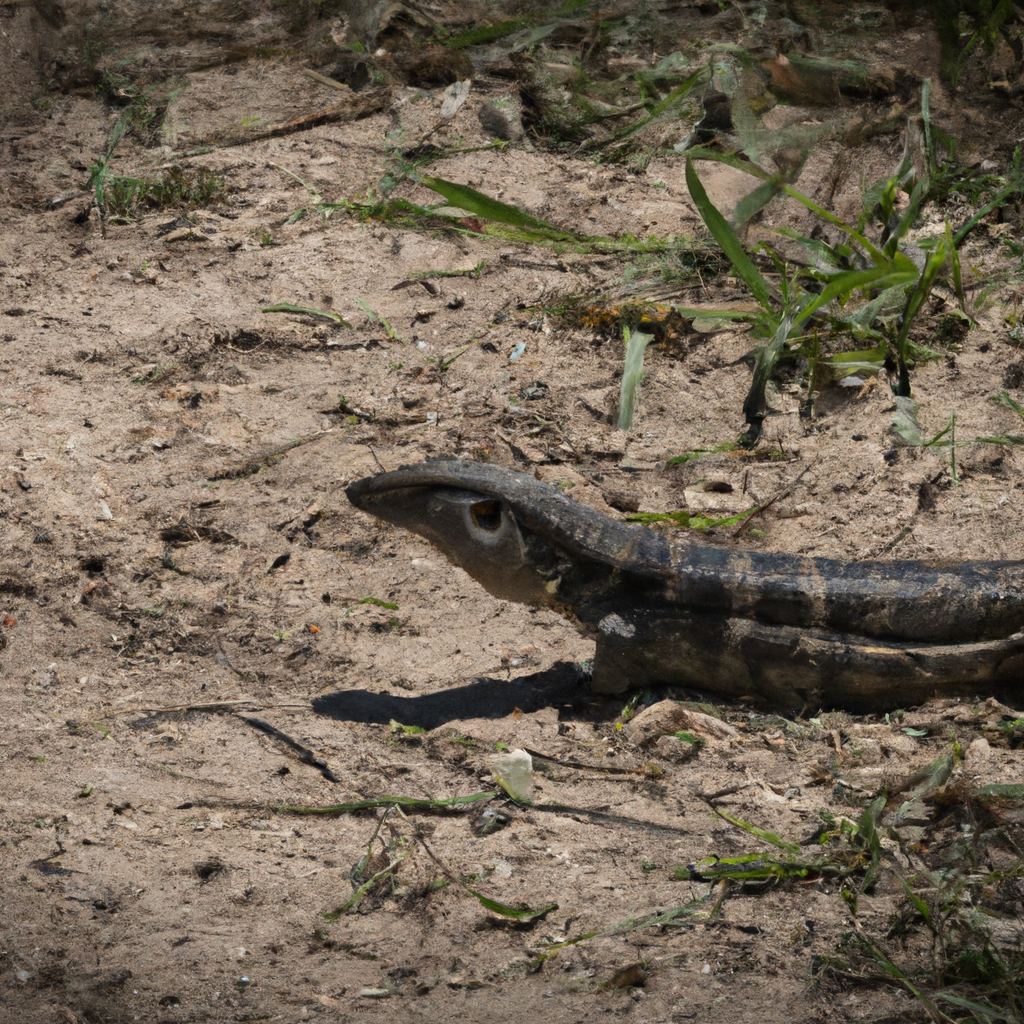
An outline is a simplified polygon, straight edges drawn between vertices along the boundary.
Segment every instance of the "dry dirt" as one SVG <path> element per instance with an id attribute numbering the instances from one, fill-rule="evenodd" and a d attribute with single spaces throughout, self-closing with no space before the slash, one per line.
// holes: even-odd
<path id="1" fill-rule="evenodd" d="M 982 841 L 978 805 L 903 806 L 916 775 L 960 744 L 948 791 L 1021 781 L 1024 753 L 1006 737 L 1016 713 L 974 694 L 886 719 L 833 714 L 789 723 L 761 707 L 719 708 L 734 730 L 686 759 L 678 744 L 638 747 L 617 703 L 591 698 L 583 667 L 594 647 L 554 614 L 497 602 L 424 543 L 353 510 L 343 495 L 348 481 L 432 456 L 484 458 L 535 472 L 602 510 L 738 512 L 800 480 L 741 540 L 722 529 L 711 541 L 841 557 L 1024 558 L 1024 450 L 985 443 L 958 448 L 955 485 L 943 450 L 895 447 L 889 386 L 823 388 L 813 420 L 801 416 L 801 378 L 780 381 L 760 457 L 723 452 L 673 466 L 669 458 L 737 439 L 752 339 L 742 332 L 687 333 L 648 352 L 639 418 L 629 434 L 613 429 L 622 360 L 621 336 L 549 314 L 573 296 L 620 295 L 634 260 L 334 215 L 288 221 L 316 189 L 327 202 L 371 196 L 436 119 L 441 90 L 395 84 L 378 113 L 243 145 L 195 146 L 255 124 L 277 124 L 338 101 L 301 71 L 334 67 L 322 54 L 331 19 L 280 27 L 296 6 L 170 5 L 155 28 L 140 13 L 38 3 L 0 6 L 3 62 L 12 70 L 3 108 L 0 262 L 0 793 L 0 1019 L 7 1021 L 492 1020 L 773 1021 L 924 1020 L 928 1011 L 858 946 L 858 928 L 923 985 L 931 983 L 931 933 L 906 910 L 900 879 L 952 864 L 1011 878 L 990 900 L 994 948 L 1019 964 L 1024 894 L 1012 877 L 1024 840 L 1019 811 L 989 812 L 1003 836 Z M 526 137 L 495 149 L 476 112 L 511 86 L 478 67 L 468 102 L 431 140 L 445 151 L 427 169 L 587 235 L 700 235 L 680 156 L 658 152 L 642 170 Z M 978 232 L 964 270 L 979 325 L 912 378 L 929 436 L 955 412 L 958 439 L 1021 431 L 1013 413 L 991 400 L 1000 390 L 1024 402 L 1022 358 L 1003 319 L 1015 306 L 1012 222 Z M 815 833 L 826 813 L 855 820 L 874 794 L 912 780 L 887 808 L 884 870 L 853 916 L 836 880 L 825 875 L 756 888 L 677 879 L 677 866 L 772 848 L 714 813 L 711 806 L 797 842 Z M 227 194 L 192 217 L 154 209 L 100 231 L 87 168 L 106 151 L 117 110 L 89 76 L 90 39 L 106 68 L 127 68 L 147 87 L 173 73 L 163 146 L 127 136 L 111 164 L 120 175 L 173 165 L 205 168 L 224 178 Z M 938 46 L 929 22 L 892 18 L 878 5 L 876 29 L 846 43 L 872 65 L 933 77 L 933 115 L 971 157 L 1003 167 L 1024 127 L 1020 108 L 967 81 L 957 96 L 939 83 Z M 380 810 L 335 817 L 298 816 L 279 809 L 399 796 L 441 799 L 489 791 L 496 743 L 538 753 L 536 809 L 495 800 L 445 812 L 391 811 L 375 843 Z M 862 183 L 890 172 L 903 152 L 903 120 L 859 145 L 824 141 L 798 184 L 855 217 Z M 647 67 L 677 48 L 697 67 L 700 42 L 728 40 L 736 27 L 695 5 L 650 8 L 681 36 L 631 48 L 620 38 L 609 58 Z M 774 122 L 882 117 L 897 101 L 890 95 L 830 110 L 778 106 Z M 353 895 L 353 870 L 370 845 L 374 872 L 402 854 L 396 871 L 336 921 L 324 918 Z M 736 282 L 706 286 L 697 275 L 660 292 L 682 306 L 744 298 Z M 489 912 L 446 873 L 509 905 L 558 903 L 541 921 L 518 925 Z M 693 912 L 667 924 L 600 935 L 550 954 L 552 944 L 694 902 Z M 336 310 L 353 328 L 260 309 L 280 301 Z M 724 206 L 737 197 L 737 175 L 707 167 L 708 191 Z M 407 178 L 395 194 L 422 204 L 438 198 Z M 810 225 L 781 203 L 761 223 Z M 802 4 L 791 4 L 817 46 L 827 37 Z M 479 827 L 485 805 L 503 815 L 495 832 Z M 480 12 L 425 8 L 448 22 Z M 442 371 L 437 360 L 477 342 Z"/>

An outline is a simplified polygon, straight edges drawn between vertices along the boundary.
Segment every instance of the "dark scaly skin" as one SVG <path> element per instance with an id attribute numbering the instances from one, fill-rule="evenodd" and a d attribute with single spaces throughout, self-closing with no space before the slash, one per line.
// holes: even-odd
<path id="1" fill-rule="evenodd" d="M 358 508 L 424 536 L 498 598 L 557 609 L 597 641 L 592 688 L 610 694 L 654 684 L 680 684 L 727 696 L 753 696 L 783 711 L 823 706 L 865 711 L 907 706 L 935 696 L 1001 696 L 1017 700 L 1024 691 L 1024 562 L 856 562 L 710 547 L 620 523 L 564 496 L 558 489 L 518 472 L 471 462 L 437 460 L 356 481 L 346 493 Z"/>

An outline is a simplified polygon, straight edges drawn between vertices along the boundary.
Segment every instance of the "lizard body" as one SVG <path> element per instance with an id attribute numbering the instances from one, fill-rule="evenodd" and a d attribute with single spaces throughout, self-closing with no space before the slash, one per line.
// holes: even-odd
<path id="1" fill-rule="evenodd" d="M 870 711 L 912 704 L 937 695 L 1019 695 L 1024 688 L 1024 562 L 849 561 L 713 547 L 619 522 L 566 497 L 558 489 L 519 472 L 479 463 L 448 460 L 428 462 L 356 481 L 346 491 L 353 505 L 425 537 L 493 594 L 507 600 L 558 609 L 597 642 L 592 685 L 596 692 L 610 694 L 654 684 L 680 684 L 726 696 L 752 696 L 783 710 L 818 705 Z"/>

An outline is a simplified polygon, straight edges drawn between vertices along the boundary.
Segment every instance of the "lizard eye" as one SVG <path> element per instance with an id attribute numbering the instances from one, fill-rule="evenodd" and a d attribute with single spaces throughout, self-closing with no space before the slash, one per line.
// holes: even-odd
<path id="1" fill-rule="evenodd" d="M 489 532 L 495 532 L 501 527 L 502 517 L 502 508 L 500 502 L 493 500 L 481 500 L 470 506 L 470 511 L 475 525 L 482 530 Z"/>

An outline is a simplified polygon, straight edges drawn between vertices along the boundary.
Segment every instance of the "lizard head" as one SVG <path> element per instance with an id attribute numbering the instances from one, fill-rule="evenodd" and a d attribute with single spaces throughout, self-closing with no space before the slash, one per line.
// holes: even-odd
<path id="1" fill-rule="evenodd" d="M 472 462 L 448 460 L 427 462 L 355 481 L 345 491 L 353 506 L 417 534 L 434 544 L 450 561 L 464 569 L 497 598 L 532 605 L 562 607 L 563 599 L 557 592 L 560 578 L 581 565 L 634 569 L 654 553 L 646 549 L 664 540 L 658 534 L 625 526 L 565 496 L 559 489 L 520 472 Z"/>

